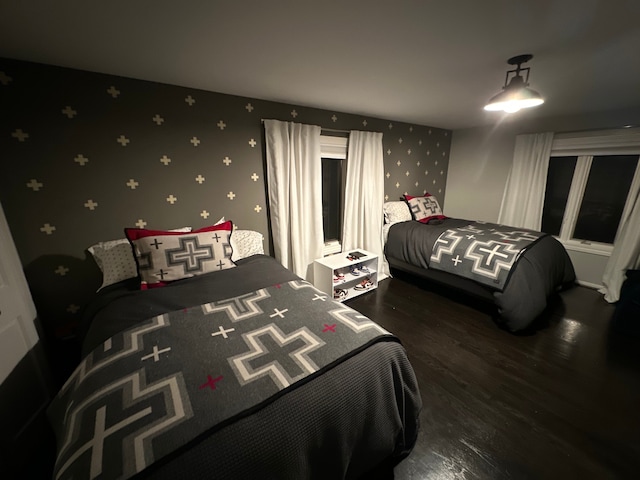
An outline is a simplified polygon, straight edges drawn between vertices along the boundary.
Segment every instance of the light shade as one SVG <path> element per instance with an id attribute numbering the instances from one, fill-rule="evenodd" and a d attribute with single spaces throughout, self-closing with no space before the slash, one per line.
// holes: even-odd
<path id="1" fill-rule="evenodd" d="M 527 54 L 514 57 L 508 60 L 508 64 L 517 65 L 516 69 L 508 71 L 505 80 L 505 85 L 502 91 L 491 98 L 484 108 L 487 111 L 502 111 L 510 113 L 519 111 L 520 109 L 533 107 L 543 104 L 544 100 L 538 92 L 528 87 L 529 68 L 521 68 L 520 65 L 531 59 L 532 55 Z M 515 75 L 508 81 L 510 72 Z M 526 73 L 526 79 L 521 76 L 521 73 Z"/>

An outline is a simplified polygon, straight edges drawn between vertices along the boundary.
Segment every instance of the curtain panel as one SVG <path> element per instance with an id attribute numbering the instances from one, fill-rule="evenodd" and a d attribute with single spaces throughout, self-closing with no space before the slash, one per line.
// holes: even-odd
<path id="1" fill-rule="evenodd" d="M 546 181 L 554 134 L 550 132 L 537 134 L 517 135 L 513 162 L 504 191 L 498 222 L 507 225 L 535 230 L 541 230 L 542 213 L 544 204 Z"/>
<path id="2" fill-rule="evenodd" d="M 320 138 L 321 128 L 317 126 L 300 124 L 275 120 L 265 120 L 268 197 L 275 258 L 284 266 L 308 281 L 313 281 L 313 261 L 322 256 L 324 242 L 322 212 L 322 171 Z"/>
<path id="3" fill-rule="evenodd" d="M 384 169 L 383 158 L 382 133 L 376 132 L 350 131 L 348 148 L 343 223 L 343 251 L 361 248 L 378 255 L 378 280 L 385 278 L 389 273 L 389 268 L 383 254 L 383 240 L 382 236 L 384 192 Z"/>

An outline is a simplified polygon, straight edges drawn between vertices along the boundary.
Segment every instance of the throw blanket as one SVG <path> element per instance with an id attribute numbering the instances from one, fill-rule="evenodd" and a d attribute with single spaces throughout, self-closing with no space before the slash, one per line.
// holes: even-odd
<path id="1" fill-rule="evenodd" d="M 475 222 L 466 226 L 446 230 L 438 238 L 434 244 L 430 261 L 429 267 L 462 276 L 503 291 L 509 279 L 511 270 L 524 251 L 547 234 L 530 230 L 488 223 Z"/>
<path id="2" fill-rule="evenodd" d="M 377 341 L 398 340 L 378 325 L 345 305 L 336 302 L 306 282 L 291 281 L 232 298 L 156 316 L 110 338 L 86 357 L 63 387 L 50 406 L 48 413 L 57 436 L 58 454 L 55 469 L 55 479 L 128 478 L 174 451 L 189 447 L 189 443 L 260 408 L 291 389 L 318 375 Z"/>

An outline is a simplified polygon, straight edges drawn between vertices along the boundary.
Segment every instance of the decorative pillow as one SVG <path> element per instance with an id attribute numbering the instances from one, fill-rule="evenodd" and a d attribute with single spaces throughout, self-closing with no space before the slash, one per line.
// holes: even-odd
<path id="1" fill-rule="evenodd" d="M 412 215 L 406 202 L 404 201 L 391 201 L 389 202 L 385 202 L 383 206 L 384 217 L 385 223 L 393 223 L 412 220 Z"/>
<path id="2" fill-rule="evenodd" d="M 247 230 L 239 230 L 235 229 L 231 236 L 231 245 L 233 252 L 231 258 L 232 262 L 256 254 L 264 254 L 263 243 L 263 235 L 257 231 Z"/>
<path id="3" fill-rule="evenodd" d="M 105 287 L 124 280 L 138 276 L 136 262 L 129 241 L 125 238 L 115 240 L 97 243 L 87 249 L 91 254 L 102 272 L 103 276 L 103 282 L 98 291 Z M 184 227 L 177 229 L 171 230 L 177 232 L 189 232 L 193 229 L 190 227 Z"/>
<path id="4" fill-rule="evenodd" d="M 416 197 L 405 195 L 404 196 L 408 204 L 414 219 L 422 223 L 427 223 L 431 220 L 437 219 L 440 220 L 447 218 L 447 217 L 443 215 L 442 211 L 435 197 L 427 193 L 424 196 Z"/>
<path id="5" fill-rule="evenodd" d="M 210 272 L 236 267 L 231 259 L 232 251 L 230 240 L 232 229 L 232 221 L 227 221 L 217 225 L 206 227 L 187 233 L 131 228 L 125 229 L 125 233 L 132 245 L 141 279 L 141 289 L 155 288 L 164 286 L 169 282 Z"/>

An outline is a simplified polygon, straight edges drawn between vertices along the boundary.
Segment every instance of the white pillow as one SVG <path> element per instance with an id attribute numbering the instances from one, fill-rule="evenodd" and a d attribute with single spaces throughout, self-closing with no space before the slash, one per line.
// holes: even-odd
<path id="1" fill-rule="evenodd" d="M 103 276 L 103 282 L 98 291 L 105 287 L 124 280 L 138 276 L 136 263 L 131 246 L 127 238 L 115 240 L 97 243 L 87 249 L 91 254 L 102 272 Z M 190 227 L 184 227 L 177 229 L 171 231 L 179 232 L 189 232 L 193 229 Z"/>
<path id="2" fill-rule="evenodd" d="M 393 223 L 405 221 L 413 220 L 409 207 L 405 201 L 392 201 L 388 202 L 385 202 L 383 206 L 384 218 L 385 223 Z"/>
<path id="3" fill-rule="evenodd" d="M 263 235 L 259 232 L 248 230 L 233 230 L 230 241 L 233 252 L 230 260 L 234 261 L 257 254 L 264 254 L 263 243 Z"/>

